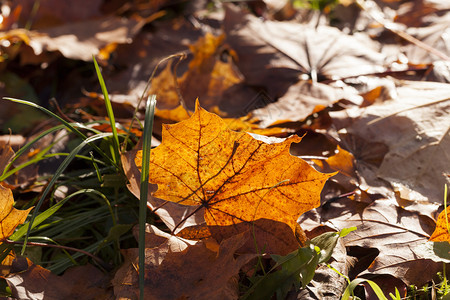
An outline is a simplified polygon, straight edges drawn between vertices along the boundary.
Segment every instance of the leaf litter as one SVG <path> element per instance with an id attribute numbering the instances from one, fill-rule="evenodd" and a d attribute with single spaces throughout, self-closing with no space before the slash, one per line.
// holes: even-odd
<path id="1" fill-rule="evenodd" d="M 35 101 L 48 101 L 48 91 L 42 85 L 42 74 L 60 74 L 59 65 L 72 70 L 70 83 L 80 82 L 88 92 L 75 94 L 63 84 L 52 83 L 58 97 L 75 99 L 77 105 L 63 106 L 62 114 L 74 120 L 95 121 L 94 129 L 104 128 L 99 123 L 105 116 L 93 73 L 82 71 L 89 63 L 92 54 L 98 54 L 122 126 L 128 125 L 134 107 L 139 118 L 143 113 L 138 101 L 155 66 L 168 55 L 187 56 L 182 62 L 172 60 L 158 70 L 152 82 L 150 93 L 156 93 L 159 101 L 154 131 L 151 160 L 148 206 L 168 232 L 149 225 L 146 255 L 146 293 L 157 299 L 180 297 L 236 299 L 246 293 L 239 289 L 243 274 L 255 280 L 253 257 L 265 253 L 259 264 L 267 263 L 267 254 L 298 258 L 295 252 L 320 233 L 356 226 L 355 230 L 340 240 L 330 263 L 344 275 L 371 279 L 393 292 L 395 286 L 404 294 L 408 285 L 420 285 L 428 283 L 449 259 L 446 234 L 446 217 L 442 210 L 443 186 L 450 183 L 448 84 L 447 48 L 448 7 L 441 3 L 422 1 L 400 3 L 365 1 L 366 7 L 337 5 L 336 12 L 353 10 L 341 30 L 333 26 L 328 15 L 298 21 L 303 10 L 291 7 L 280 15 L 250 3 L 247 11 L 242 5 L 230 4 L 216 7 L 217 11 L 202 10 L 201 4 L 184 7 L 186 17 L 159 19 L 177 5 L 168 2 L 149 5 L 94 2 L 72 11 L 59 2 L 43 1 L 41 8 L 31 15 L 31 1 L 16 1 L 3 24 L 1 67 L 8 76 L 0 77 L 2 93 L 11 97 L 11 83 L 18 73 L 24 91 Z M 16 297 L 21 298 L 24 288 L 26 292 L 79 297 L 63 289 L 73 284 L 87 285 L 86 281 L 70 282 L 25 259 L 20 273 L 9 269 L 13 257 L 3 261 L 2 273 Z M 98 283 L 89 290 L 90 297 L 137 297 L 137 249 L 121 249 L 125 261 L 113 276 L 114 291 L 101 292 L 108 280 L 89 267 L 78 272 L 98 274 Z M 294 291 L 303 297 L 324 297 L 320 286 L 339 299 L 346 284 L 320 266 L 308 289 Z M 140 152 L 139 146 L 121 155 L 130 192 L 139 198 Z M 2 114 L 2 124 L 8 124 L 14 134 L 33 135 L 26 131 L 34 125 L 16 121 L 14 114 Z M 7 218 L 0 223 L 7 238 L 28 214 L 28 209 L 9 227 Z M 284 295 L 302 285 L 298 278 L 288 277 L 289 284 L 276 292 Z M 11 192 L 5 191 L 3 210 L 15 213 Z M 36 275 L 58 284 L 62 289 L 44 289 Z M 280 278 L 291 265 L 287 263 L 267 278 Z M 1 166 L 8 164 L 12 151 L 4 147 Z M 11 186 L 17 194 L 25 191 L 22 184 Z M 312 275 L 315 264 L 298 272 Z M 314 152 L 300 159 L 292 153 Z M 36 176 L 28 176 L 26 180 L 34 183 Z M 31 29 L 24 26 L 31 17 Z M 25 66 L 30 72 L 17 72 Z"/>

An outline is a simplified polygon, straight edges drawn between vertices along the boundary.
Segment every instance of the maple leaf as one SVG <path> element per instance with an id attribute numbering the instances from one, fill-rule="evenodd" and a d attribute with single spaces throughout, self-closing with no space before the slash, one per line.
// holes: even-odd
<path id="1" fill-rule="evenodd" d="M 12 235 L 16 227 L 24 222 L 29 212 L 33 208 L 29 208 L 28 210 L 18 210 L 13 207 L 14 201 L 12 193 L 10 189 L 3 187 L 0 183 L 0 243 L 8 238 Z M 0 272 L 4 275 L 8 274 L 9 272 L 12 261 L 15 256 L 12 252 L 1 262 Z M 9 149 L 8 153 L 13 153 L 11 149 Z"/>
<path id="2" fill-rule="evenodd" d="M 50 271 L 38 265 L 33 264 L 28 258 L 20 257 L 13 262 L 11 274 L 5 278 L 7 283 L 11 289 L 12 294 L 15 299 L 47 299 L 51 300 L 56 299 L 112 299 L 111 291 L 106 288 L 109 284 L 107 276 L 103 274 L 100 270 L 91 265 L 78 266 L 68 269 L 63 276 L 57 276 Z"/>
<path id="3" fill-rule="evenodd" d="M 434 231 L 429 240 L 435 242 L 439 242 L 446 241 L 450 242 L 449 223 L 450 206 L 446 208 L 448 209 L 442 211 L 439 215 L 436 223 L 436 227 Z"/>
<path id="4" fill-rule="evenodd" d="M 174 109 L 180 102 L 179 93 L 183 97 L 188 108 L 193 108 L 197 97 L 202 98 L 202 104 L 209 109 L 216 107 L 222 102 L 224 92 L 243 81 L 243 77 L 234 65 L 232 58 L 233 54 L 233 50 L 224 45 L 224 35 L 216 37 L 208 32 L 204 37 L 199 38 L 197 42 L 189 47 L 193 57 L 189 64 L 189 68 L 178 80 L 179 89 L 175 83 L 176 78 L 170 61 L 160 74 L 154 78 L 149 93 L 157 95 L 160 100 L 158 107 L 164 109 Z M 225 100 L 229 103 L 229 98 Z"/>
<path id="5" fill-rule="evenodd" d="M 29 212 L 32 208 L 25 210 L 18 210 L 13 207 L 14 201 L 12 193 L 10 189 L 5 188 L 0 185 L 0 241 L 8 238 L 14 231 L 16 227 L 24 222 Z"/>
<path id="6" fill-rule="evenodd" d="M 302 141 L 300 137 L 294 135 L 284 140 L 231 131 L 221 118 L 200 108 L 197 102 L 196 111 L 190 119 L 173 125 L 165 125 L 162 134 L 162 144 L 152 151 L 149 181 L 158 184 L 158 189 L 154 196 L 176 203 L 204 208 L 206 224 L 210 226 L 234 226 L 262 219 L 286 224 L 294 233 L 298 225 L 296 221 L 300 214 L 320 205 L 320 193 L 325 182 L 332 174 L 325 174 L 318 172 L 302 159 L 289 155 L 290 143 Z M 136 167 L 141 168 L 141 150 L 135 157 Z"/>
<path id="7" fill-rule="evenodd" d="M 260 128 L 258 123 L 258 119 L 253 118 L 249 115 L 238 118 L 222 118 L 228 125 L 231 130 L 249 132 L 267 136 L 280 136 L 285 135 L 288 131 L 288 129 L 280 127 Z M 181 105 L 180 105 L 173 109 L 156 109 L 155 116 L 159 117 L 168 122 L 179 122 L 188 119 L 193 112 L 188 111 Z M 217 114 L 221 115 L 219 111 Z"/>

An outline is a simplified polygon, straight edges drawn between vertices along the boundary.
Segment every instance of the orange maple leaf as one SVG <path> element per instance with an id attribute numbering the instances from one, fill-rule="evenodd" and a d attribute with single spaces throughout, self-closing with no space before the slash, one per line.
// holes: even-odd
<path id="1" fill-rule="evenodd" d="M 5 188 L 0 185 L 0 241 L 4 240 L 11 236 L 15 229 L 18 225 L 24 222 L 29 212 L 32 208 L 25 210 L 18 210 L 13 207 L 14 201 L 12 193 L 10 189 Z"/>
<path id="2" fill-rule="evenodd" d="M 300 142 L 301 138 L 295 135 L 283 140 L 252 135 L 244 132 L 237 132 L 230 130 L 221 118 L 200 108 L 197 102 L 195 112 L 190 119 L 171 125 L 163 125 L 162 142 L 151 154 L 149 181 L 158 184 L 158 189 L 153 196 L 185 205 L 195 205 L 204 208 L 206 224 L 210 226 L 226 226 L 263 219 L 272 220 L 285 223 L 295 232 L 297 218 L 305 212 L 320 205 L 320 193 L 325 182 L 332 174 L 324 174 L 315 170 L 306 161 L 288 154 L 291 142 Z M 141 168 L 141 150 L 135 157 L 136 167 Z"/>
<path id="3" fill-rule="evenodd" d="M 448 206 L 447 209 L 442 211 L 439 215 L 436 223 L 436 227 L 435 230 L 431 236 L 429 240 L 430 241 L 436 242 L 440 242 L 445 241 L 450 242 L 450 206 Z"/>

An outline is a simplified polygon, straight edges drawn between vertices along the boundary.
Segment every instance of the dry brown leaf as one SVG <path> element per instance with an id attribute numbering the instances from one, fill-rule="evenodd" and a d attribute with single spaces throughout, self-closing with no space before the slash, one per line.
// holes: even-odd
<path id="1" fill-rule="evenodd" d="M 15 154 L 15 153 L 12 149 L 8 141 L 7 143 L 0 142 L 0 174 L 3 174 L 5 168 L 11 160 Z"/>
<path id="2" fill-rule="evenodd" d="M 79 0 L 76 5 L 73 3 L 65 1 L 53 0 L 40 0 L 37 11 L 33 11 L 33 6 L 35 6 L 36 2 L 32 0 L 16 0 L 12 2 L 11 10 L 12 9 L 20 8 L 21 12 L 19 20 L 19 27 L 25 28 L 32 18 L 32 23 L 33 29 L 53 27 L 62 24 L 95 18 L 101 16 L 100 9 L 102 2 L 101 0 Z"/>
<path id="3" fill-rule="evenodd" d="M 92 299 L 100 300 L 113 299 L 111 291 L 107 289 L 109 284 L 108 279 L 103 273 L 92 265 L 78 266 L 67 270 L 62 277 L 55 275 L 48 270 L 38 265 L 33 264 L 28 258 L 20 257 L 13 264 L 12 268 L 17 270 L 5 278 L 5 279 L 11 289 L 13 297 L 17 299 L 44 299 L 48 300 L 65 299 Z"/>
<path id="4" fill-rule="evenodd" d="M 426 216 L 400 208 L 397 204 L 385 199 L 377 200 L 371 204 L 359 203 L 346 199 L 339 199 L 325 205 L 306 215 L 301 217 L 302 224 L 313 227 L 323 224 L 340 229 L 356 226 L 356 230 L 343 238 L 346 247 L 363 247 L 367 253 L 372 248 L 379 250 L 379 254 L 375 257 L 368 268 L 357 276 L 369 275 L 388 274 L 400 279 L 406 284 L 421 286 L 433 278 L 438 271 L 442 269 L 442 261 L 435 255 L 429 255 L 424 246 L 434 228 L 434 220 Z"/>
<path id="5" fill-rule="evenodd" d="M 248 14 L 243 14 L 228 5 L 224 22 L 228 42 L 237 53 L 239 59 L 237 65 L 245 77 L 247 83 L 256 86 L 263 86 L 268 89 L 270 95 L 275 98 L 284 95 L 288 87 L 299 81 L 301 74 L 307 74 L 314 83 L 320 81 L 326 77 L 339 78 L 383 71 L 383 55 L 379 54 L 375 45 L 368 37 L 347 35 L 334 28 L 326 26 L 319 26 L 315 28 L 315 24 L 306 25 L 288 22 L 263 21 Z"/>
<path id="6" fill-rule="evenodd" d="M 222 118 L 228 125 L 230 130 L 233 130 L 241 132 L 249 132 L 262 135 L 269 136 L 280 136 L 288 134 L 288 129 L 280 127 L 260 128 L 260 125 L 257 119 L 252 119 L 248 116 L 237 118 Z M 156 109 L 155 116 L 162 118 L 166 123 L 171 122 L 179 122 L 183 120 L 189 119 L 193 112 L 187 112 L 181 104 L 175 108 L 170 110 L 162 110 Z"/>
<path id="7" fill-rule="evenodd" d="M 115 17 L 103 17 L 103 18 L 76 23 L 68 23 L 70 24 L 30 32 L 30 45 L 37 56 L 44 51 L 59 51 L 67 58 L 88 61 L 92 61 L 92 55 L 98 54 L 101 49 L 112 43 L 130 43 L 132 39 L 142 27 L 142 24 L 132 19 L 126 19 Z"/>
<path id="8" fill-rule="evenodd" d="M 448 35 L 448 29 L 450 25 L 450 14 L 446 13 L 441 17 L 434 19 L 430 26 L 414 27 L 408 27 L 406 32 L 432 48 L 437 50 L 448 57 L 450 57 L 450 50 L 448 46 L 450 42 L 450 39 Z M 427 63 L 431 63 L 437 60 L 442 60 L 442 58 L 413 44 L 406 46 L 406 55 L 411 63 L 421 64 Z"/>
<path id="9" fill-rule="evenodd" d="M 376 172 L 377 176 L 389 182 L 403 199 L 418 201 L 441 202 L 443 186 L 450 183 L 450 178 L 444 175 L 450 173 L 450 159 L 448 152 L 450 145 L 450 130 L 449 123 L 450 101 L 448 97 L 450 90 L 450 84 L 426 82 L 400 82 L 398 89 L 398 98 L 387 102 L 377 103 L 365 108 L 353 108 L 330 114 L 338 128 L 345 127 L 345 131 L 355 136 L 373 142 L 382 143 L 390 148 Z"/>
<path id="10" fill-rule="evenodd" d="M 146 228 L 145 247 L 145 260 L 146 268 L 156 268 L 161 265 L 162 262 L 168 253 L 182 252 L 189 246 L 198 243 L 195 241 L 191 241 L 165 233 L 154 226 L 147 224 Z M 139 253 L 137 248 L 123 249 L 122 251 L 125 261 L 116 273 L 112 282 L 114 289 L 115 296 L 120 299 L 138 299 L 138 293 L 139 289 L 138 284 L 138 269 L 137 271 Z M 135 229 L 136 238 L 138 235 Z"/>
<path id="11" fill-rule="evenodd" d="M 217 252 L 212 250 L 203 242 L 178 249 L 169 250 L 167 242 L 162 243 L 159 247 L 146 249 L 146 261 L 145 290 L 146 299 L 238 299 L 237 275 L 242 265 L 249 261 L 255 255 L 241 255 L 235 259 L 235 251 L 245 243 L 244 235 L 238 235 L 222 242 Z M 138 249 L 123 250 L 126 262 L 116 274 L 113 281 L 115 296 L 122 299 L 138 299 L 138 273 L 135 267 L 138 261 Z M 172 235 L 170 239 L 181 239 Z"/>
<path id="12" fill-rule="evenodd" d="M 241 255 L 236 258 L 234 256 L 236 251 L 245 243 L 243 235 L 238 235 L 221 242 L 218 253 L 207 249 L 203 243 L 188 247 L 185 251 L 177 253 L 169 253 L 159 268 L 148 273 L 146 289 L 147 294 L 152 296 L 148 299 L 178 299 L 182 298 L 189 299 L 238 299 L 239 293 L 239 288 L 237 275 L 242 266 L 256 255 Z"/>
<path id="13" fill-rule="evenodd" d="M 201 36 L 201 32 L 195 29 L 193 25 L 183 19 L 173 24 L 173 20 L 161 21 L 154 25 L 156 32 L 150 32 L 143 30 L 134 37 L 131 44 L 122 44 L 118 45 L 113 62 L 121 68 L 118 71 L 110 74 L 104 74 L 105 80 L 108 86 L 108 93 L 110 91 L 111 101 L 119 103 L 127 102 L 136 107 L 144 91 L 148 81 L 156 65 L 170 54 L 178 53 L 187 49 L 189 44 L 193 43 Z M 182 60 L 179 70 L 187 67 Z M 160 86 L 161 89 L 165 89 L 165 86 Z M 167 109 L 169 107 L 159 107 Z"/>

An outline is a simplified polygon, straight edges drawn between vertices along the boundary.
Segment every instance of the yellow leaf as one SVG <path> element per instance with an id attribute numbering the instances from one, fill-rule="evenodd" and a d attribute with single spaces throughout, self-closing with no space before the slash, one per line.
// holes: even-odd
<path id="1" fill-rule="evenodd" d="M 29 212 L 33 208 L 29 208 L 28 210 L 18 210 L 13 207 L 14 201 L 13 196 L 11 190 L 0 186 L 0 240 L 4 240 L 8 238 L 14 231 L 16 227 L 24 222 Z"/>
<path id="2" fill-rule="evenodd" d="M 264 137 L 260 136 L 256 139 L 248 133 L 231 131 L 221 118 L 200 108 L 198 104 L 192 118 L 173 125 L 163 125 L 162 142 L 151 154 L 149 181 L 158 184 L 158 189 L 153 196 L 185 205 L 194 205 L 204 209 L 207 226 L 233 226 L 240 223 L 247 223 L 262 219 L 285 223 L 295 232 L 297 218 L 305 212 L 320 205 L 320 193 L 326 180 L 334 174 L 324 174 L 315 170 L 306 162 L 289 154 L 290 143 L 300 142 L 301 138 L 295 135 L 281 141 L 263 141 Z M 141 150 L 135 157 L 136 167 L 141 168 Z"/>
<path id="3" fill-rule="evenodd" d="M 435 242 L 440 242 L 445 241 L 450 242 L 450 223 L 449 219 L 450 211 L 450 206 L 445 210 L 444 210 L 439 214 L 435 230 L 431 236 L 429 240 Z M 445 213 L 447 210 L 447 216 Z"/>

